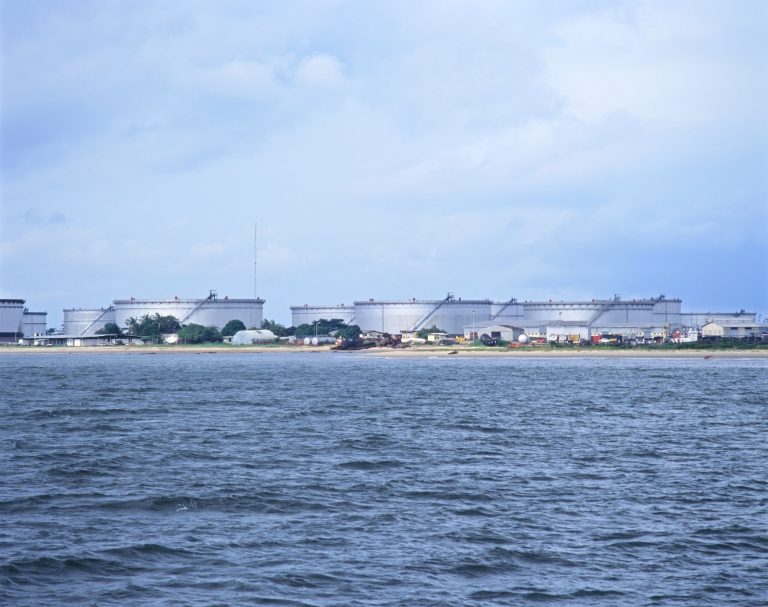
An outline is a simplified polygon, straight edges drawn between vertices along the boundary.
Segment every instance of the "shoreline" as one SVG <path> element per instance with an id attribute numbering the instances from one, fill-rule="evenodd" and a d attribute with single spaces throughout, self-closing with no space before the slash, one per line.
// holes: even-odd
<path id="1" fill-rule="evenodd" d="M 592 350 L 588 349 L 516 349 L 482 350 L 458 347 L 414 348 L 403 349 L 381 348 L 347 351 L 334 351 L 328 346 L 182 346 L 144 346 L 24 347 L 0 347 L 0 356 L 13 354 L 26 355 L 72 355 L 91 354 L 172 355 L 228 354 L 278 354 L 326 353 L 341 356 L 352 354 L 372 357 L 403 358 L 416 357 L 487 358 L 647 358 L 690 359 L 739 358 L 768 359 L 768 350 L 744 349 L 659 350 L 641 349 Z"/>

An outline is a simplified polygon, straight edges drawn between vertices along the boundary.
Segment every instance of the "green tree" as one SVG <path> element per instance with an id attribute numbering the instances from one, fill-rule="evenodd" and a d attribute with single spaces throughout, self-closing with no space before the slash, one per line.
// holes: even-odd
<path id="1" fill-rule="evenodd" d="M 95 333 L 99 335 L 110 334 L 122 335 L 122 331 L 116 323 L 110 322 L 106 323 L 104 327 Z"/>
<path id="2" fill-rule="evenodd" d="M 217 327 L 213 326 L 205 326 L 204 341 L 205 343 L 222 342 L 222 336 Z"/>
<path id="3" fill-rule="evenodd" d="M 191 323 L 182 327 L 178 332 L 179 340 L 183 343 L 194 344 L 216 342 L 221 342 L 221 335 L 216 327 L 212 326 L 206 327 L 195 323 Z"/>
<path id="4" fill-rule="evenodd" d="M 358 339 L 362 331 L 358 325 L 347 325 L 337 330 L 336 336 L 345 339 Z"/>
<path id="5" fill-rule="evenodd" d="M 325 319 L 321 319 L 309 324 L 301 324 L 295 328 L 295 335 L 300 337 L 303 336 L 338 334 L 337 332 L 348 326 L 340 319 L 333 319 L 329 320 Z"/>
<path id="6" fill-rule="evenodd" d="M 416 333 L 417 337 L 423 339 L 427 339 L 428 335 L 434 333 L 444 333 L 446 332 L 434 325 L 430 328 L 425 328 L 420 330 Z"/>
<path id="7" fill-rule="evenodd" d="M 245 330 L 246 328 L 245 324 L 240 320 L 234 319 L 227 322 L 221 331 L 221 336 L 232 336 L 236 333 L 241 330 Z"/>
<path id="8" fill-rule="evenodd" d="M 126 320 L 125 324 L 129 334 L 134 335 L 139 335 L 140 322 L 137 318 L 131 317 Z"/>
<path id="9" fill-rule="evenodd" d="M 126 321 L 126 325 L 131 333 L 151 341 L 159 342 L 161 338 L 162 334 L 169 334 L 178 332 L 181 326 L 177 318 L 171 315 L 163 316 L 157 313 L 153 315 L 144 315 L 140 319 L 130 318 Z"/>
<path id="10" fill-rule="evenodd" d="M 280 337 L 286 336 L 290 334 L 289 330 L 283 325 L 275 321 L 267 319 L 264 319 L 262 322 L 260 327 L 261 329 L 270 330 L 275 336 Z"/>

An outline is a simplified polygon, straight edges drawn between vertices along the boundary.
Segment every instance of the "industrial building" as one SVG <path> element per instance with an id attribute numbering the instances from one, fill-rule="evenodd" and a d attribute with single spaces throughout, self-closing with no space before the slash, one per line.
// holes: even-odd
<path id="1" fill-rule="evenodd" d="M 32 337 L 36 335 L 45 334 L 47 330 L 47 312 L 34 312 L 25 308 L 25 299 L 0 299 L 0 341 L 5 343 L 16 342 L 23 337 Z"/>
<path id="2" fill-rule="evenodd" d="M 176 297 L 168 299 L 116 299 L 108 308 L 76 308 L 64 309 L 63 334 L 75 336 L 93 336 L 108 323 L 114 323 L 125 329 L 130 318 L 139 319 L 146 315 L 174 316 L 182 325 L 193 324 L 223 328 L 230 320 L 240 320 L 248 327 L 260 327 L 263 319 L 263 306 L 266 301 L 260 298 L 250 299 L 219 298 L 212 290 L 208 297 L 201 299 L 183 299 Z"/>
<path id="3" fill-rule="evenodd" d="M 725 319 L 722 318 L 716 321 L 712 320 L 706 323 L 701 326 L 701 333 L 703 338 L 731 338 L 735 339 L 752 338 L 763 338 L 768 332 L 768 323 L 762 323 L 747 319 L 741 319 L 737 318 Z"/>
<path id="4" fill-rule="evenodd" d="M 51 335 L 40 335 L 32 337 L 26 337 L 20 340 L 23 345 L 30 346 L 57 346 L 76 347 L 99 346 L 128 345 L 139 345 L 144 344 L 142 340 L 132 336 L 104 335 L 71 335 L 53 334 Z"/>
<path id="5" fill-rule="evenodd" d="M 466 327 L 464 331 L 464 339 L 472 341 L 476 341 L 483 335 L 487 335 L 493 339 L 505 341 L 517 341 L 522 334 L 524 334 L 524 329 L 510 325 L 504 325 L 495 324 L 491 325 L 487 325 L 471 327 Z"/>
<path id="6" fill-rule="evenodd" d="M 743 309 L 737 312 L 687 312 L 681 314 L 681 322 L 684 326 L 691 327 L 702 328 L 706 323 L 714 322 L 725 326 L 733 322 L 737 324 L 745 323 L 748 325 L 753 325 L 758 324 L 757 314 L 752 312 L 747 312 Z"/>

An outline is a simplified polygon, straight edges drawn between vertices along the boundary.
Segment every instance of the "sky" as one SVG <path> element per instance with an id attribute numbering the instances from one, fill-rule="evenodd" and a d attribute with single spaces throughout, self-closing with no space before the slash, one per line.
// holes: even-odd
<path id="1" fill-rule="evenodd" d="M 350 303 L 355 300 L 459 297 L 525 300 L 668 296 L 682 298 L 684 311 L 768 311 L 768 7 L 764 1 L 425 1 L 80 0 L 76 2 L 0 0 L 0 165 L 0 297 L 24 297 L 30 310 L 48 310 L 49 326 L 60 326 L 63 308 L 108 306 L 114 298 L 204 297 L 212 289 L 230 297 L 264 297 L 266 317 L 290 324 L 289 305 Z"/>

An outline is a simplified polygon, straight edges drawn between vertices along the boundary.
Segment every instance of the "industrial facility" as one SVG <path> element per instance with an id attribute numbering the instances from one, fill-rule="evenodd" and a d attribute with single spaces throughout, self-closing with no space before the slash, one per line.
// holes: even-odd
<path id="1" fill-rule="evenodd" d="M 640 299 L 623 299 L 617 295 L 610 299 L 523 301 L 512 298 L 506 301 L 494 301 L 490 299 L 461 299 L 449 292 L 444 299 L 372 300 L 355 301 L 351 304 L 291 306 L 292 325 L 296 327 L 322 320 L 338 319 L 348 325 L 357 325 L 365 333 L 412 334 L 421 330 L 436 327 L 448 335 L 476 339 L 485 334 L 506 341 L 522 336 L 533 341 L 593 341 L 608 336 L 640 341 L 667 339 L 694 331 L 697 335 L 734 338 L 765 337 L 768 327 L 754 312 L 683 312 L 681 299 L 660 296 Z M 63 328 L 57 335 L 75 338 L 96 336 L 110 322 L 125 330 L 131 320 L 139 320 L 145 316 L 174 316 L 181 325 L 195 324 L 223 328 L 229 321 L 240 320 L 249 328 L 261 328 L 265 300 L 258 298 L 249 299 L 219 298 L 214 290 L 207 297 L 198 299 L 169 298 L 165 299 L 115 299 L 109 307 L 63 309 Z M 31 311 L 25 307 L 25 299 L 0 299 L 0 342 L 14 342 L 44 335 L 47 329 L 47 313 Z"/>
<path id="2" fill-rule="evenodd" d="M 25 308 L 25 299 L 0 299 L 0 342 L 6 343 L 14 342 L 23 337 L 31 337 L 45 333 L 47 329 L 47 312 L 34 312 Z"/>
<path id="3" fill-rule="evenodd" d="M 260 298 L 248 299 L 219 298 L 213 290 L 207 297 L 202 299 L 183 299 L 176 297 L 169 299 L 115 299 L 110 307 L 102 308 L 72 308 L 63 310 L 63 334 L 73 336 L 87 336 L 94 335 L 108 323 L 114 323 L 124 329 L 129 319 L 139 319 L 146 315 L 174 316 L 182 325 L 195 324 L 206 326 L 214 326 L 220 329 L 230 320 L 240 320 L 248 327 L 260 327 L 263 319 L 263 306 L 266 301 Z"/>
<path id="4" fill-rule="evenodd" d="M 514 328 L 529 336 L 550 341 L 580 340 L 589 341 L 595 336 L 616 335 L 632 339 L 656 339 L 669 337 L 676 330 L 686 327 L 699 328 L 710 321 L 741 326 L 747 323 L 753 331 L 761 330 L 755 314 L 742 311 L 736 314 L 682 313 L 682 299 L 663 296 L 626 300 L 617 295 L 610 299 L 598 299 L 578 301 L 519 301 L 514 298 L 499 303 L 486 299 L 460 299 L 449 293 L 443 300 L 421 300 L 383 301 L 371 299 L 353 302 L 352 306 L 291 306 L 293 325 L 306 324 L 322 319 L 342 318 L 347 324 L 356 324 L 365 332 L 372 331 L 394 334 L 416 331 L 434 326 L 452 335 L 467 335 L 476 337 L 487 329 L 500 326 Z"/>

